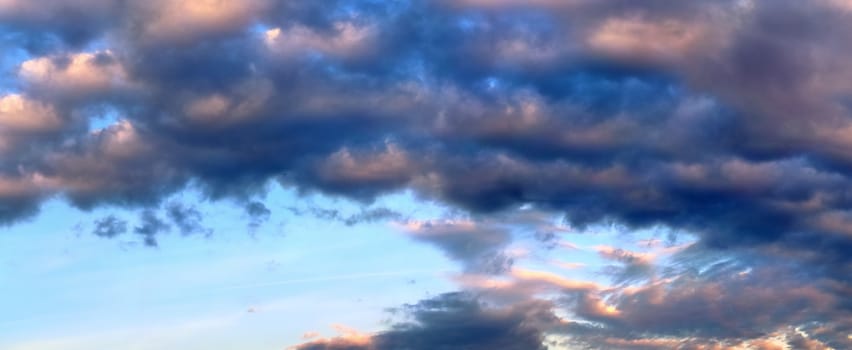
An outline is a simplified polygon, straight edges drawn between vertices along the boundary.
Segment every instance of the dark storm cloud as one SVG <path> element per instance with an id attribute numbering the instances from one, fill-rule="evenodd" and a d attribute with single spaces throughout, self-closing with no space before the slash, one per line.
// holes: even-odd
<path id="1" fill-rule="evenodd" d="M 553 323 L 555 319 L 546 303 L 531 303 L 508 308 L 495 308 L 484 305 L 474 297 L 459 293 L 449 293 L 403 307 L 398 311 L 412 320 L 394 324 L 391 330 L 374 335 L 367 339 L 333 339 L 316 341 L 300 345 L 295 349 L 304 350 L 335 350 L 352 349 L 361 350 L 408 349 L 412 350 L 427 349 L 464 349 L 475 350 L 484 349 L 529 350 L 544 349 L 542 332 L 539 327 Z"/>
<path id="2" fill-rule="evenodd" d="M 35 5 L 27 1 L 13 0 L 0 3 L 1 47 L 31 56 L 2 60 L 22 60 L 11 85 L 16 93 L 3 91 L 0 112 L 0 223 L 10 223 L 36 214 L 42 201 L 58 194 L 84 210 L 106 204 L 150 208 L 161 204 L 164 197 L 194 184 L 210 198 L 255 198 L 271 181 L 302 190 L 346 196 L 367 203 L 383 193 L 404 189 L 485 215 L 521 205 L 562 212 L 575 228 L 611 221 L 634 228 L 662 226 L 699 235 L 705 250 L 762 249 L 818 272 L 834 296 L 848 293 L 852 266 L 852 170 L 851 47 L 852 7 L 840 0 L 791 1 L 536 1 L 490 0 L 380 2 L 372 1 L 147 1 L 67 0 Z M 476 260 L 511 266 L 499 253 L 507 241 L 487 228 L 484 233 L 423 235 L 422 240 L 442 248 L 448 256 L 472 267 Z M 150 245 L 165 223 L 147 211 L 136 230 Z M 624 281 L 646 280 L 651 275 L 644 265 L 622 260 Z M 90 130 L 91 118 L 112 110 L 120 121 L 100 130 Z M 253 201 L 245 211 L 256 227 L 270 216 L 264 205 Z M 709 324 L 696 324 L 710 334 L 741 336 Z M 392 215 L 366 213 L 352 223 Z M 638 296 L 624 300 L 625 306 L 647 304 Z M 702 300 L 699 295 L 672 295 L 677 300 Z M 722 280 L 738 290 L 748 289 L 734 280 Z M 782 319 L 800 315 L 779 310 Z"/>

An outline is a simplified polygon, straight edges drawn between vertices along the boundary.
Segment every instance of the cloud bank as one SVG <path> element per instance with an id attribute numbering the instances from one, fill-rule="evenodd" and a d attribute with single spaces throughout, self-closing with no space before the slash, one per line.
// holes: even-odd
<path id="1" fill-rule="evenodd" d="M 852 86 L 850 5 L 843 1 L 584 1 L 303 1 L 184 1 L 52 0 L 38 6 L 23 0 L 0 0 L 0 47 L 24 54 L 2 60 L 15 63 L 0 99 L 0 221 L 8 225 L 37 214 L 41 203 L 59 195 L 83 210 L 110 204 L 147 209 L 159 205 L 168 195 L 189 187 L 200 188 L 210 198 L 249 198 L 271 183 L 368 202 L 380 194 L 406 189 L 478 215 L 489 215 L 523 205 L 562 213 L 574 228 L 612 221 L 633 228 L 661 226 L 698 235 L 700 249 L 762 256 L 745 281 L 726 275 L 716 281 L 681 273 L 662 287 L 613 295 L 618 315 L 581 308 L 579 314 L 592 323 L 571 326 L 588 339 L 624 348 L 672 348 L 668 337 L 742 339 L 781 331 L 766 324 L 771 320 L 807 324 L 833 348 L 850 347 L 849 298 L 852 269 L 852 176 Z M 501 247 L 500 231 L 488 231 L 472 240 L 463 232 L 432 223 L 416 238 L 439 247 L 474 271 L 482 256 Z M 170 226 L 153 212 L 144 210 L 134 231 L 155 246 L 154 235 Z M 431 334 L 428 320 L 377 336 L 378 345 Z M 169 207 L 168 215 L 182 233 L 197 232 L 200 220 L 191 207 Z M 767 297 L 791 302 L 792 306 L 731 313 L 719 308 L 748 309 Z M 702 316 L 683 320 L 654 301 L 662 296 L 675 311 L 711 304 L 719 307 L 694 310 Z M 96 234 L 109 237 L 125 232 L 125 225 L 107 218 L 97 224 Z M 258 225 L 270 215 L 266 206 L 252 201 L 245 211 Z M 763 260 L 795 262 L 781 281 L 767 277 L 780 272 Z M 640 260 L 609 252 L 618 261 L 628 261 L 647 273 Z M 666 316 L 651 322 L 642 318 L 650 308 Z M 97 128 L 95 121 L 113 115 L 117 122 Z M 630 337 L 610 338 L 611 333 L 628 331 Z M 740 320 L 743 313 L 767 318 Z M 508 263 L 496 272 L 513 272 Z M 720 323 L 710 316 L 736 319 Z"/>

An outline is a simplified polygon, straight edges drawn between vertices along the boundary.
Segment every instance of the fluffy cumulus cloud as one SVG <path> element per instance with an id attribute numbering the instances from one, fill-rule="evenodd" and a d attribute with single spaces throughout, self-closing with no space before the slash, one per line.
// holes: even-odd
<path id="1" fill-rule="evenodd" d="M 410 310 L 414 322 L 362 340 L 374 348 L 398 348 L 412 339 L 430 339 L 453 329 L 439 327 L 432 317 L 458 319 L 494 333 L 486 348 L 534 348 L 560 334 L 592 348 L 772 348 L 776 345 L 849 348 L 852 276 L 852 137 L 852 12 L 847 1 L 680 1 L 396 1 L 188 1 L 51 0 L 44 4 L 20 0 L 0 0 L 0 46 L 20 54 L 1 60 L 18 62 L 0 99 L 0 222 L 12 223 L 37 214 L 42 201 L 59 196 L 84 209 L 110 204 L 148 209 L 189 185 L 198 187 L 210 198 L 250 198 L 272 182 L 304 191 L 318 191 L 368 202 L 384 193 L 405 189 L 476 215 L 493 216 L 523 205 L 563 214 L 570 225 L 579 229 L 610 221 L 634 229 L 661 227 L 698 236 L 697 255 L 726 252 L 750 267 L 745 275 L 723 269 L 663 267 L 651 257 L 600 247 L 597 253 L 613 262 L 614 287 L 567 283 L 513 267 L 505 250 L 512 236 L 492 220 L 400 223 L 412 238 L 435 246 L 466 267 L 468 289 L 484 284 L 503 288 L 500 301 L 537 302 L 538 291 L 559 292 L 578 321 L 543 322 L 540 315 L 519 314 L 512 305 L 490 306 L 447 298 Z M 195 209 L 173 203 L 166 212 L 181 233 L 206 232 Z M 150 244 L 171 225 L 145 210 L 133 231 Z M 110 237 L 129 229 L 108 217 L 97 224 L 98 235 Z M 258 225 L 270 216 L 266 206 L 250 204 L 245 211 Z M 476 348 L 460 333 L 442 348 Z M 112 126 L 92 127 L 106 112 L 117 117 Z M 335 348 L 316 341 L 305 348 Z M 563 231 L 543 230 L 543 240 Z M 541 322 L 519 322 L 524 316 Z"/>

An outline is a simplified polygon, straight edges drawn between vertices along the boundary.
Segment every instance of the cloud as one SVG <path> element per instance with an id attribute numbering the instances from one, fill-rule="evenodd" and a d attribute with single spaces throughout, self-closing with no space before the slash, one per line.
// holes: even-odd
<path id="1" fill-rule="evenodd" d="M 13 223 L 35 215 L 47 198 L 65 198 L 82 209 L 115 204 L 144 210 L 160 206 L 165 197 L 193 185 L 213 200 L 254 198 L 272 182 L 304 192 L 316 191 L 351 198 L 366 204 L 383 194 L 402 190 L 467 211 L 472 217 L 495 216 L 521 206 L 563 213 L 569 226 L 578 230 L 609 221 L 633 229 L 659 227 L 700 236 L 700 250 L 738 253 L 753 250 L 794 261 L 801 269 L 819 271 L 834 296 L 849 288 L 852 271 L 850 222 L 852 151 L 852 80 L 849 11 L 842 1 L 693 1 L 676 3 L 621 1 L 417 1 L 380 3 L 355 1 L 283 2 L 152 1 L 141 4 L 102 0 L 49 1 L 44 7 L 17 0 L 1 0 L 0 9 L 6 47 L 27 57 L 7 58 L 18 66 L 0 100 L 0 222 Z M 468 270 L 508 273 L 514 265 L 504 251 L 510 239 L 506 225 L 485 219 L 470 222 L 421 222 L 408 228 L 413 238 L 438 247 Z M 609 253 L 621 284 L 658 281 L 665 277 L 640 257 Z M 801 303 L 817 303 L 819 293 L 793 288 L 795 296 L 750 289 L 731 278 L 723 281 L 737 289 Z M 685 304 L 710 301 L 696 291 L 722 288 L 698 277 L 693 294 L 670 294 Z M 622 300 L 622 317 L 634 316 L 629 306 L 653 307 L 650 289 Z M 151 213 L 136 230 L 150 243 L 162 227 Z M 87 128 L 103 109 L 115 112 L 118 121 L 98 131 Z M 264 205 L 252 202 L 246 212 L 256 227 L 271 215 Z M 735 334 L 708 317 L 706 334 Z M 779 320 L 798 322 L 802 311 L 779 309 Z M 542 244 L 552 246 L 552 232 L 550 227 L 540 233 Z M 747 277 L 748 283 L 771 284 L 767 278 Z M 624 319 L 621 327 L 647 325 Z M 367 212 L 351 221 L 373 220 Z M 691 324 L 672 316 L 670 323 Z M 764 330 L 733 323 L 745 330 Z"/>
<path id="2" fill-rule="evenodd" d="M 123 119 L 105 128 L 89 133 L 86 138 L 77 142 L 69 142 L 59 149 L 44 152 L 42 162 L 29 170 L 50 180 L 51 187 L 59 190 L 77 206 L 86 209 L 105 203 L 148 207 L 156 205 L 162 200 L 160 196 L 175 189 L 177 184 L 184 184 L 186 177 L 179 171 L 168 164 L 167 157 L 158 151 L 144 136 L 145 131 L 128 120 Z M 160 180 L 152 182 L 152 177 Z"/>
<path id="3" fill-rule="evenodd" d="M 215 0 L 198 0 L 194 1 L 154 1 L 130 5 L 137 7 L 132 9 L 135 19 L 141 26 L 134 34 L 138 36 L 138 40 L 145 43 L 185 43 L 235 32 L 250 24 L 253 18 L 257 16 L 269 6 L 267 0 L 251 0 L 236 2 L 226 2 Z"/>
<path id="4" fill-rule="evenodd" d="M 26 148 L 31 148 L 43 142 L 48 142 L 59 135 L 66 123 L 62 115 L 53 105 L 19 94 L 9 94 L 0 96 L 0 153 L 11 159 L 17 158 L 23 161 L 28 157 L 30 151 Z"/>
<path id="5" fill-rule="evenodd" d="M 113 215 L 109 215 L 95 222 L 95 227 L 93 231 L 93 234 L 100 237 L 109 238 L 113 238 L 126 233 L 128 229 L 126 221 L 118 218 Z"/>
<path id="6" fill-rule="evenodd" d="M 461 262 L 467 270 L 489 273 L 500 273 L 511 267 L 513 262 L 512 258 L 506 255 L 503 250 L 511 240 L 511 235 L 505 228 L 464 220 L 415 221 L 411 220 L 404 223 L 402 227 L 412 238 L 437 246 L 450 258 Z"/>
<path id="7" fill-rule="evenodd" d="M 759 254 L 736 257 L 727 256 L 721 260 L 696 258 L 692 252 L 688 263 L 655 268 L 665 272 L 658 278 L 639 284 L 601 289 L 567 299 L 571 308 L 579 317 L 596 325 L 592 327 L 576 325 L 562 331 L 571 339 L 567 342 L 583 348 L 615 347 L 629 349 L 654 349 L 709 346 L 728 348 L 768 348 L 794 346 L 798 343 L 808 343 L 817 348 L 845 347 L 848 341 L 843 339 L 846 330 L 834 330 L 820 334 L 813 331 L 819 320 L 838 320 L 837 308 L 843 297 L 834 293 L 823 277 L 803 275 L 802 266 L 792 266 L 776 260 L 753 260 Z"/>
<path id="8" fill-rule="evenodd" d="M 27 84 L 30 91 L 46 95 L 56 100 L 61 101 L 67 99 L 79 99 L 97 95 L 116 94 L 130 89 L 132 84 L 127 73 L 113 53 L 109 51 L 101 52 L 82 52 L 64 56 L 47 56 L 30 59 L 21 63 L 18 75 L 22 83 Z"/>
<path id="9" fill-rule="evenodd" d="M 392 323 L 383 331 L 371 334 L 349 332 L 338 338 L 314 339 L 295 348 L 302 349 L 336 349 L 433 348 L 462 349 L 489 346 L 512 348 L 517 344 L 489 343 L 505 334 L 505 328 L 495 326 L 495 319 L 515 315 L 511 324 L 521 325 L 534 341 L 523 340 L 524 346 L 537 348 L 549 345 L 583 349 L 615 348 L 620 349 L 723 349 L 843 348 L 849 345 L 848 334 L 852 324 L 843 320 L 845 296 L 833 292 L 832 282 L 820 276 L 815 276 L 795 264 L 788 264 L 762 254 L 712 254 L 693 248 L 677 252 L 678 258 L 666 263 L 654 263 L 654 269 L 664 272 L 654 278 L 626 284 L 607 285 L 571 279 L 552 272 L 515 268 L 500 276 L 465 273 L 456 279 L 465 292 L 444 295 L 401 308 L 403 317 L 413 321 Z M 610 257 L 623 260 L 626 254 L 601 250 Z M 473 334 L 484 334 L 481 340 Z"/>
<path id="10" fill-rule="evenodd" d="M 179 202 L 170 202 L 166 208 L 166 214 L 171 221 L 179 228 L 181 234 L 186 235 L 201 233 L 207 235 L 211 234 L 212 230 L 204 227 L 202 223 L 203 217 L 202 213 L 195 206 L 188 206 Z"/>
<path id="11" fill-rule="evenodd" d="M 644 254 L 628 251 L 624 249 L 607 246 L 601 246 L 597 248 L 599 255 L 605 259 L 614 261 L 620 264 L 607 266 L 607 272 L 613 275 L 616 282 L 621 283 L 637 279 L 652 278 L 655 273 L 653 263 L 655 257 L 650 254 Z"/>
<path id="12" fill-rule="evenodd" d="M 387 208 L 373 208 L 369 209 L 364 209 L 361 211 L 346 218 L 343 222 L 348 226 L 352 226 L 361 223 L 368 223 L 385 220 L 400 220 L 404 219 L 403 214 Z"/>
<path id="13" fill-rule="evenodd" d="M 631 332 L 681 336 L 690 335 L 711 338 L 749 338 L 758 336 L 785 324 L 804 324 L 820 313 L 831 310 L 835 301 L 833 297 L 813 286 L 797 286 L 794 281 L 783 281 L 779 283 L 770 283 L 767 279 L 779 271 L 758 269 L 742 274 L 724 274 L 714 281 L 700 277 L 681 276 L 666 285 L 651 286 L 620 295 L 613 299 L 614 312 L 592 308 L 581 311 L 588 317 L 617 327 L 623 327 Z"/>
<path id="14" fill-rule="evenodd" d="M 363 191 L 365 196 L 369 196 L 386 187 L 397 187 L 408 181 L 414 172 L 415 164 L 404 151 L 392 144 L 386 144 L 384 150 L 360 152 L 362 154 L 353 154 L 349 149 L 344 148 L 332 154 L 320 164 L 317 171 L 320 180 L 327 189 L 356 195 Z"/>
<path id="15" fill-rule="evenodd" d="M 396 324 L 392 330 L 370 336 L 351 333 L 338 338 L 316 340 L 294 347 L 299 350 L 364 349 L 382 350 L 387 349 L 504 349 L 508 350 L 521 349 L 545 349 L 542 344 L 543 336 L 539 328 L 541 324 L 551 324 L 557 319 L 550 313 L 546 304 L 534 303 L 508 308 L 494 308 L 482 304 L 475 298 L 466 294 L 450 293 L 402 307 L 399 311 L 412 320 Z"/>
<path id="16" fill-rule="evenodd" d="M 40 207 L 39 204 L 45 198 L 46 194 L 42 187 L 50 187 L 50 181 L 42 176 L 36 174 L 22 177 L 0 177 L 0 214 L 0 223 L 7 224 L 13 223 L 23 217 L 29 217 L 38 213 Z"/>
<path id="17" fill-rule="evenodd" d="M 143 210 L 139 217 L 139 225 L 134 228 L 134 233 L 141 236 L 145 245 L 151 247 L 157 247 L 158 243 L 156 237 L 158 235 L 169 231 L 172 228 L 164 221 L 152 210 Z"/>
<path id="18" fill-rule="evenodd" d="M 121 14 L 121 2 L 114 0 L 51 0 L 38 4 L 23 0 L 5 0 L 0 3 L 0 20 L 9 31 L 18 35 L 14 40 L 29 50 L 40 52 L 60 48 L 64 46 L 77 47 L 82 47 L 91 40 L 97 39 L 116 24 L 116 16 Z"/>
<path id="19" fill-rule="evenodd" d="M 250 221 L 249 225 L 250 229 L 255 230 L 268 220 L 272 212 L 261 202 L 256 201 L 252 201 L 245 205 L 245 211 L 248 216 Z"/>
<path id="20" fill-rule="evenodd" d="M 335 209 L 326 209 L 318 207 L 310 207 L 304 210 L 294 207 L 288 209 L 295 215 L 303 215 L 308 214 L 323 220 L 334 221 L 338 221 L 348 226 L 352 226 L 364 223 L 371 223 L 379 221 L 407 221 L 402 213 L 393 210 L 385 207 L 367 208 L 362 207 L 359 212 L 348 215 L 346 215 Z"/>
<path id="21" fill-rule="evenodd" d="M 331 30 L 319 30 L 299 25 L 288 28 L 273 28 L 264 32 L 264 43 L 273 54 L 285 57 L 294 55 L 315 54 L 321 54 L 343 59 L 352 58 L 362 55 L 367 55 L 377 44 L 370 42 L 376 40 L 375 29 L 367 25 L 341 21 L 333 24 Z"/>
<path id="22" fill-rule="evenodd" d="M 31 100 L 18 94 L 11 94 L 0 97 L 0 124 L 4 130 L 20 133 L 29 133 L 50 131 L 58 128 L 62 122 L 57 115 L 55 110 L 50 106 L 40 102 Z"/>

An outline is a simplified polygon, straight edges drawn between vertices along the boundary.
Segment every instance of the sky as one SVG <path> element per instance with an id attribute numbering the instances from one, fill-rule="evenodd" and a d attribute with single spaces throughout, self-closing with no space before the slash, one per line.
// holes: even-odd
<path id="1" fill-rule="evenodd" d="M 699 0 L 679 1 L 583 0 L 149 0 L 0 0 L 0 349 L 24 350 L 129 349 L 457 350 L 604 349 L 852 349 L 852 55 L 852 2 L 845 0 Z"/>

